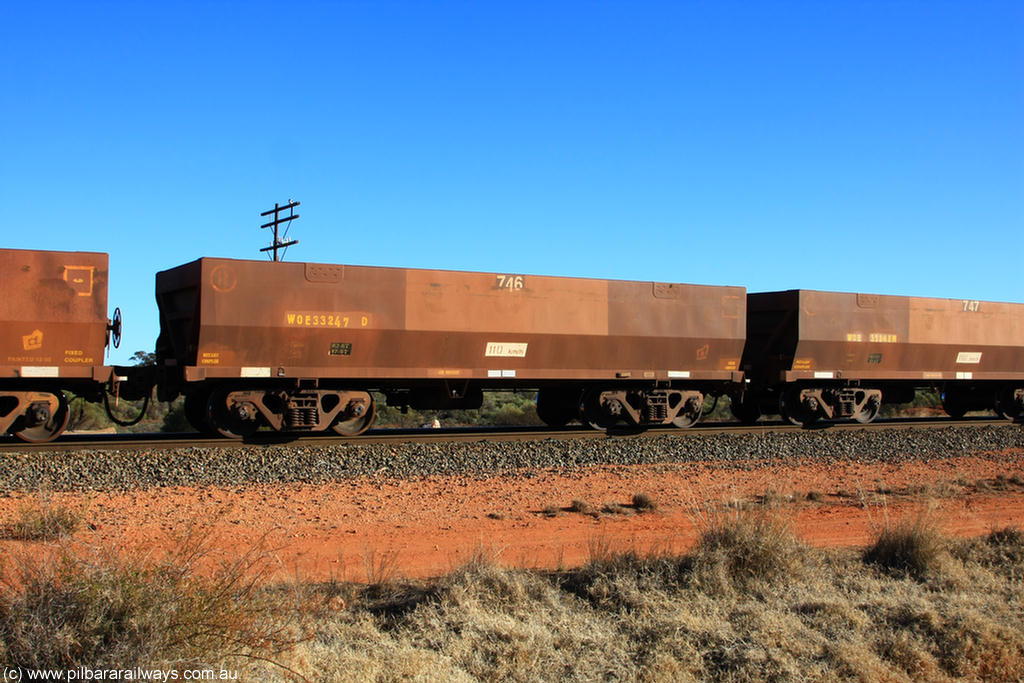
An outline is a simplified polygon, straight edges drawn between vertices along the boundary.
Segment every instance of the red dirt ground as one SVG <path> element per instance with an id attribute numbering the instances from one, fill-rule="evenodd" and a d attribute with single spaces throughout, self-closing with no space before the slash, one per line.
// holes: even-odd
<path id="1" fill-rule="evenodd" d="M 895 465 L 848 463 L 825 466 L 815 463 L 764 466 L 691 463 L 666 465 L 592 467 L 573 471 L 527 470 L 512 476 L 451 476 L 414 480 L 364 479 L 320 485 L 253 485 L 240 488 L 167 488 L 125 493 L 49 494 L 49 502 L 82 509 L 84 524 L 74 537 L 77 542 L 136 553 L 171 547 L 191 529 L 209 537 L 228 555 L 251 548 L 263 539 L 279 564 L 279 576 L 307 580 L 421 577 L 443 574 L 481 552 L 511 566 L 550 568 L 580 565 L 594 553 L 612 550 L 685 550 L 693 545 L 708 515 L 729 514 L 725 504 L 755 503 L 769 491 L 763 504 L 792 517 L 797 535 L 817 546 L 865 546 L 879 526 L 928 506 L 946 533 L 968 536 L 1011 525 L 1024 526 L 1024 448 L 1004 452 L 929 462 L 917 461 Z M 38 494 L 0 498 L 0 523 L 12 524 L 25 502 L 39 503 Z M 590 516 L 566 510 L 575 499 L 585 501 L 598 510 L 607 502 L 627 506 L 628 513 Z M 657 503 L 657 511 L 638 514 L 629 508 L 633 494 L 643 492 Z M 3 540 L 0 552 L 36 547 L 40 544 Z"/>

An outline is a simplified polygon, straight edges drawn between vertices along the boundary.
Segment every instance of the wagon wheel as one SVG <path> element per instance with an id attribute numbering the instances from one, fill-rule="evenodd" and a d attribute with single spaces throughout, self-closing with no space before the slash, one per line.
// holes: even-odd
<path id="1" fill-rule="evenodd" d="M 209 425 L 217 434 L 232 439 L 243 439 L 253 435 L 258 431 L 260 424 L 258 413 L 251 419 L 243 419 L 233 410 L 229 410 L 226 403 L 228 390 L 215 390 L 211 394 L 207 402 L 206 414 Z"/>
<path id="2" fill-rule="evenodd" d="M 703 410 L 703 402 L 699 410 L 693 410 L 689 401 L 680 409 L 680 411 L 672 421 L 673 425 L 679 428 L 688 428 L 695 424 L 701 417 Z"/>
<path id="3" fill-rule="evenodd" d="M 1021 421 L 1022 415 L 1021 409 L 1017 406 L 1013 405 L 1008 407 L 1004 407 L 997 405 L 996 410 L 997 414 L 1004 419 L 1014 422 Z"/>
<path id="4" fill-rule="evenodd" d="M 577 401 L 571 392 L 562 392 L 550 390 L 541 390 L 538 394 L 536 402 L 536 411 L 540 420 L 550 427 L 557 428 L 563 427 L 578 415 Z"/>
<path id="5" fill-rule="evenodd" d="M 881 403 L 874 401 L 868 401 L 861 410 L 854 418 L 858 423 L 867 424 L 875 420 L 880 411 Z"/>
<path id="6" fill-rule="evenodd" d="M 62 392 L 59 391 L 50 395 L 57 399 L 57 410 L 51 410 L 50 417 L 45 423 L 30 427 L 26 427 L 14 432 L 15 436 L 26 442 L 33 443 L 43 443 L 51 441 L 61 434 L 68 423 L 70 415 L 69 404 Z M 24 415 L 17 423 L 24 424 Z"/>
<path id="7" fill-rule="evenodd" d="M 187 421 L 198 433 L 209 435 L 213 435 L 217 433 L 211 426 L 207 417 L 207 409 L 209 397 L 205 392 L 199 392 L 186 394 L 184 400 L 184 413 Z"/>
<path id="8" fill-rule="evenodd" d="M 363 433 L 369 429 L 375 417 L 375 403 L 371 400 L 368 408 L 363 415 L 334 423 L 331 428 L 337 433 L 344 436 L 356 436 Z"/>
<path id="9" fill-rule="evenodd" d="M 600 431 L 606 431 L 612 424 L 610 418 L 604 414 L 599 402 L 600 392 L 595 390 L 584 395 L 581 399 L 579 413 L 581 423 L 585 426 Z"/>
<path id="10" fill-rule="evenodd" d="M 730 410 L 734 417 L 742 423 L 749 425 L 756 423 L 761 416 L 761 411 L 758 402 L 749 396 L 745 396 L 744 399 L 731 398 L 730 405 Z"/>
<path id="11" fill-rule="evenodd" d="M 1014 390 L 1007 390 L 998 395 L 995 402 L 995 410 L 998 415 L 1006 420 L 1017 421 L 1021 419 L 1022 415 L 1022 410 L 1020 405 L 1015 399 Z"/>
<path id="12" fill-rule="evenodd" d="M 688 428 L 695 424 L 699 420 L 699 415 L 695 416 L 691 413 L 682 411 L 671 421 L 673 425 L 679 428 Z"/>
<path id="13" fill-rule="evenodd" d="M 944 392 L 942 395 L 942 406 L 944 410 L 951 418 L 960 419 L 964 417 L 967 411 L 967 406 L 965 402 L 960 399 L 955 394 Z"/>
<path id="14" fill-rule="evenodd" d="M 804 407 L 800 398 L 800 390 L 790 390 L 783 393 L 780 397 L 780 415 L 794 425 L 802 427 L 807 427 L 818 421 L 819 417 L 816 413 L 812 413 Z"/>

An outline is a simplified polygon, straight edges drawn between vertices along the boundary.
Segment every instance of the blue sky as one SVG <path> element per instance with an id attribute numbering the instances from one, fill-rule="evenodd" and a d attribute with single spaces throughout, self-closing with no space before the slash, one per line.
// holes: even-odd
<path id="1" fill-rule="evenodd" d="M 5 208 L 2 246 L 107 251 L 111 259 L 110 303 L 124 309 L 127 330 L 115 363 L 154 345 L 157 329 L 153 273 L 203 256 L 264 259 L 260 212 L 291 197 L 302 202 L 287 260 L 742 285 L 755 292 L 796 287 L 1024 302 L 1020 268 L 1024 231 L 1024 3 L 1014 2 L 305 2 L 288 2 L 5 2 L 0 27 L 0 203 Z"/>

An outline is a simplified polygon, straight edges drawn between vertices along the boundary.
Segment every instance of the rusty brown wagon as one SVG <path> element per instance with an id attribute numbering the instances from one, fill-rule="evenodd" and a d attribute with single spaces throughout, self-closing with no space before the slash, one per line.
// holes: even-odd
<path id="1" fill-rule="evenodd" d="M 934 387 L 940 390 L 947 413 L 959 417 L 969 410 L 991 409 L 1010 419 L 1019 419 L 1024 411 L 1024 304 L 803 290 L 748 294 L 747 342 L 742 363 L 751 387 L 733 402 L 733 413 L 743 421 L 752 422 L 762 413 L 778 412 L 796 424 L 807 424 L 822 418 L 846 417 L 868 423 L 876 417 L 883 401 L 900 403 L 912 400 L 917 388 Z"/>
<path id="2" fill-rule="evenodd" d="M 183 393 L 191 424 L 237 438 L 265 426 L 281 431 L 327 431 L 356 435 L 369 427 L 374 413 L 373 390 L 386 394 L 388 404 L 418 408 L 478 408 L 484 390 L 537 390 L 539 417 L 552 426 L 577 418 L 601 428 L 615 424 L 688 426 L 701 417 L 705 396 L 732 393 L 743 379 L 739 367 L 746 321 L 744 288 L 487 273 L 203 258 L 157 274 L 156 291 L 162 327 L 157 346 L 160 398 L 167 401 Z"/>
<path id="3" fill-rule="evenodd" d="M 104 352 L 111 332 L 116 343 L 120 336 L 120 312 L 116 312 L 113 322 L 107 319 L 108 255 L 103 253 L 0 249 L 0 281 L 2 288 L 0 299 L 0 434 L 11 433 L 26 441 L 48 441 L 60 434 L 68 423 L 69 411 L 65 390 L 95 401 L 102 400 L 105 385 L 111 378 L 112 368 L 104 364 Z"/>

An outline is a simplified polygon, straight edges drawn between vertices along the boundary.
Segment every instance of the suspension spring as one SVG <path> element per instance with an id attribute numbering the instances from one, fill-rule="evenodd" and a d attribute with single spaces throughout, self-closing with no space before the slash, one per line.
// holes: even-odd
<path id="1" fill-rule="evenodd" d="M 663 422 L 667 420 L 668 414 L 668 408 L 667 404 L 660 402 L 652 404 L 647 403 L 645 419 L 648 422 Z"/>

